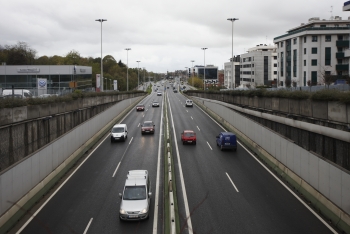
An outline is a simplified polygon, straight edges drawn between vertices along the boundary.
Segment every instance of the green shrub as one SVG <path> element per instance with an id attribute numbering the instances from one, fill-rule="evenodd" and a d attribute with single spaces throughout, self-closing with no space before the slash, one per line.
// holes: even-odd
<path id="1" fill-rule="evenodd" d="M 325 90 L 318 91 L 311 94 L 311 99 L 317 101 L 340 101 L 341 93 L 341 92 L 337 90 L 327 89 L 323 89 Z"/>

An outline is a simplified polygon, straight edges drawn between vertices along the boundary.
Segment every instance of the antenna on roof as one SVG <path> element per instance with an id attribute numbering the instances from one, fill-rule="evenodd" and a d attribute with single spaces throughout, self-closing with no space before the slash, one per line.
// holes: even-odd
<path id="1" fill-rule="evenodd" d="M 332 13 L 333 11 L 333 6 L 331 6 L 331 12 L 330 10 L 331 16 L 330 20 L 333 20 L 334 18 Z"/>

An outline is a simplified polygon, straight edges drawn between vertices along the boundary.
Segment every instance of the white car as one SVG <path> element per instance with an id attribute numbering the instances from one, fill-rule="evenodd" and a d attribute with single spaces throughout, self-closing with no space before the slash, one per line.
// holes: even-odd
<path id="1" fill-rule="evenodd" d="M 152 103 L 152 107 L 159 107 L 160 105 L 158 101 L 153 101 Z"/>
<path id="2" fill-rule="evenodd" d="M 127 129 L 127 125 L 125 124 L 118 124 L 114 125 L 111 131 L 111 138 L 110 136 L 111 142 L 113 142 L 119 140 L 125 141 L 127 137 L 128 132 Z"/>
<path id="3" fill-rule="evenodd" d="M 157 96 L 162 96 L 162 93 L 161 92 L 157 92 Z"/>
<path id="4" fill-rule="evenodd" d="M 193 103 L 192 100 L 188 100 L 190 99 L 186 100 L 185 106 L 188 107 L 193 107 Z"/>

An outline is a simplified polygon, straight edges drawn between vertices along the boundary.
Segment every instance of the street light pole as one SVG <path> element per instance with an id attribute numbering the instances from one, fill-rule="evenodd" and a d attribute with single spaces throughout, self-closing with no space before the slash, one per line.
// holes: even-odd
<path id="1" fill-rule="evenodd" d="M 108 21 L 105 19 L 96 19 L 98 20 L 94 20 L 100 22 L 101 24 L 101 71 L 100 78 L 100 82 L 102 82 L 100 85 L 100 86 L 102 90 L 100 91 L 103 91 L 103 65 L 102 52 L 102 24 L 104 21 Z"/>
<path id="2" fill-rule="evenodd" d="M 205 50 L 209 48 L 201 48 L 204 52 L 204 72 L 203 85 L 203 90 L 205 90 Z"/>
<path id="3" fill-rule="evenodd" d="M 139 86 L 139 62 L 142 62 L 140 61 L 136 61 L 138 64 L 138 88 Z"/>
<path id="4" fill-rule="evenodd" d="M 194 75 L 193 62 L 194 62 L 196 61 L 192 60 L 191 59 L 192 65 L 192 69 L 191 67 L 192 71 L 192 88 L 193 86 Z"/>
<path id="5" fill-rule="evenodd" d="M 131 48 L 127 48 L 125 49 L 127 52 L 127 91 L 129 91 L 129 87 L 128 74 L 128 51 L 132 49 Z"/>
<path id="6" fill-rule="evenodd" d="M 238 18 L 228 18 L 230 19 L 226 19 L 232 22 L 232 50 L 231 65 L 231 88 L 232 88 L 235 86 L 233 84 L 233 87 L 232 86 L 233 80 L 234 82 L 233 75 L 233 29 L 234 21 L 238 20 Z"/>

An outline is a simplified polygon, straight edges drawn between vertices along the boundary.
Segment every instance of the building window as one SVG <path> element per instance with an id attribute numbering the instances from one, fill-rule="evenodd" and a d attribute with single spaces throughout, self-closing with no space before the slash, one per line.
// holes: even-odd
<path id="1" fill-rule="evenodd" d="M 313 47 L 312 50 L 312 54 L 317 54 L 317 47 Z"/>
<path id="2" fill-rule="evenodd" d="M 281 46 L 282 48 L 284 43 L 282 42 L 281 42 Z"/>
<path id="3" fill-rule="evenodd" d="M 293 44 L 297 44 L 297 38 L 294 38 L 293 40 Z"/>
<path id="4" fill-rule="evenodd" d="M 307 50 L 308 49 L 304 48 L 304 54 L 306 54 Z"/>
<path id="5" fill-rule="evenodd" d="M 326 25 L 320 25 L 320 27 L 326 27 Z"/>
<path id="6" fill-rule="evenodd" d="M 326 35 L 325 37 L 325 41 L 328 42 L 332 41 L 331 40 L 331 35 Z"/>
<path id="7" fill-rule="evenodd" d="M 277 67 L 277 63 L 274 63 L 274 67 Z"/>
<path id="8" fill-rule="evenodd" d="M 304 71 L 304 78 L 303 76 L 304 80 L 304 86 L 306 86 L 306 71 Z"/>
<path id="9" fill-rule="evenodd" d="M 306 66 L 306 60 L 304 60 L 304 66 Z"/>
<path id="10" fill-rule="evenodd" d="M 274 56 L 274 60 L 277 60 L 277 56 Z"/>
<path id="11" fill-rule="evenodd" d="M 304 38 L 304 43 L 306 43 L 306 35 Z"/>
<path id="12" fill-rule="evenodd" d="M 313 66 L 317 66 L 317 59 L 312 59 L 311 62 L 312 67 Z"/>
<path id="13" fill-rule="evenodd" d="M 252 71 L 252 75 L 254 75 L 254 71 Z"/>
<path id="14" fill-rule="evenodd" d="M 331 47 L 326 47 L 325 50 L 325 65 L 326 65 L 330 66 L 331 64 Z"/>
<path id="15" fill-rule="evenodd" d="M 317 85 L 317 71 L 312 71 L 311 74 L 311 81 L 312 85 Z"/>
<path id="16" fill-rule="evenodd" d="M 312 42 L 317 42 L 317 36 L 312 36 Z"/>
<path id="17" fill-rule="evenodd" d="M 274 75 L 277 75 L 277 71 L 274 71 Z"/>

